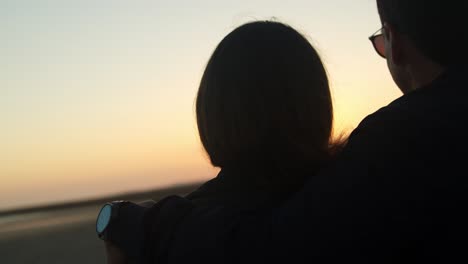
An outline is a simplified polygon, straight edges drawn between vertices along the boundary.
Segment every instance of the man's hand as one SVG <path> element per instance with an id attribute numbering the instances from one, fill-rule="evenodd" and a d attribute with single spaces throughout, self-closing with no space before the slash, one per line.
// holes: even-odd
<path id="1" fill-rule="evenodd" d="M 122 250 L 115 245 L 108 241 L 105 242 L 105 243 L 107 262 L 107 264 L 129 264 L 130 262 Z M 144 207 L 149 207 L 153 206 L 156 202 L 152 200 L 148 200 L 137 204 Z"/>
<path id="2" fill-rule="evenodd" d="M 106 254 L 107 260 L 107 264 L 127 264 L 129 263 L 125 255 L 122 250 L 121 250 L 110 242 L 105 242 Z"/>

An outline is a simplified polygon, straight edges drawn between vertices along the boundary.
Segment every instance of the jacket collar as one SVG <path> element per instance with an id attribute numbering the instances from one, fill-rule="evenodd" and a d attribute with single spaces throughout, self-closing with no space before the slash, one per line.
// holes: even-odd
<path id="1" fill-rule="evenodd" d="M 207 182 L 194 192 L 188 195 L 187 198 L 200 205 L 207 205 L 228 206 L 243 209 L 255 209 L 276 206 L 289 195 L 291 194 L 292 190 L 288 190 L 288 186 L 284 185 L 279 187 L 271 183 L 270 179 L 274 177 L 278 177 L 279 172 L 272 168 L 266 167 L 257 168 L 251 167 L 238 167 L 234 168 L 223 168 L 215 178 Z"/>

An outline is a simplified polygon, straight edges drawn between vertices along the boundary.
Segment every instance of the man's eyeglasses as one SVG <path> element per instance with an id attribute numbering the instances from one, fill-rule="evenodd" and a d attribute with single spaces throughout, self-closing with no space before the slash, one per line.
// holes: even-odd
<path id="1" fill-rule="evenodd" d="M 383 27 L 380 29 L 371 36 L 370 35 L 369 39 L 372 43 L 376 51 L 381 57 L 386 58 L 385 53 L 385 45 L 384 38 L 382 30 L 383 30 Z"/>

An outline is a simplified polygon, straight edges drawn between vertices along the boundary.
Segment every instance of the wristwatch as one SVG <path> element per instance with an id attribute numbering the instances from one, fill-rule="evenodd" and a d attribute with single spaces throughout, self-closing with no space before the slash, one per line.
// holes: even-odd
<path id="1" fill-rule="evenodd" d="M 118 218 L 121 210 L 124 206 L 130 204 L 130 201 L 114 201 L 106 203 L 101 209 L 98 215 L 96 222 L 96 230 L 98 237 L 105 241 L 108 241 L 110 236 L 109 237 L 110 230 Z"/>
<path id="2" fill-rule="evenodd" d="M 144 253 L 146 232 L 145 229 L 145 217 L 150 207 L 148 203 L 138 204 L 128 201 L 115 201 L 104 204 L 99 213 L 96 220 L 96 231 L 99 238 L 103 240 L 111 243 L 121 249 L 129 260 L 134 261 L 130 263 L 142 263 L 145 257 Z"/>

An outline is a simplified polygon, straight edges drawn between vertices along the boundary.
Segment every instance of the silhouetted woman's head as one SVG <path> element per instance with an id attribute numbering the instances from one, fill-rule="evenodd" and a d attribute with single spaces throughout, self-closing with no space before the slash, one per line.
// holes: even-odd
<path id="1" fill-rule="evenodd" d="M 219 167 L 269 166 L 273 164 L 281 169 L 301 169 L 326 160 L 330 157 L 330 143 L 332 131 L 333 115 L 332 102 L 327 75 L 319 55 L 306 38 L 289 26 L 277 22 L 261 21 L 242 25 L 226 36 L 217 47 L 208 63 L 200 85 L 196 102 L 197 122 L 201 141 L 213 165 Z"/>

